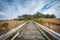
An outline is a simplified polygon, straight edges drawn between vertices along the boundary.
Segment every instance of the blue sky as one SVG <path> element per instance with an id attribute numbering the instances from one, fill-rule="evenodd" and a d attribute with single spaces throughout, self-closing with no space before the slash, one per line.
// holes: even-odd
<path id="1" fill-rule="evenodd" d="M 15 18 L 19 15 L 28 14 L 33 14 L 39 11 L 40 12 L 44 14 L 54 14 L 58 17 L 56 18 L 60 18 L 60 0 L 0 0 L 0 17 L 1 21 L 3 19 L 11 19 Z"/>

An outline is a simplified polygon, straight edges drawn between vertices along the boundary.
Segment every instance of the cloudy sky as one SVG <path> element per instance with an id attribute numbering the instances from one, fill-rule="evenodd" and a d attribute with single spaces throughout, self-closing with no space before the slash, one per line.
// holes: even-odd
<path id="1" fill-rule="evenodd" d="M 0 0 L 0 19 L 11 19 L 15 18 L 19 15 L 28 14 L 33 14 L 39 11 L 40 12 L 46 14 L 54 14 L 58 17 L 56 18 L 60 18 L 60 0 Z"/>

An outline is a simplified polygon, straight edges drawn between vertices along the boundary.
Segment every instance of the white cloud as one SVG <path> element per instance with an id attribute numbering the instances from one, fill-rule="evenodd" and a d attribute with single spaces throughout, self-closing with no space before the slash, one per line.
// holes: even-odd
<path id="1" fill-rule="evenodd" d="M 28 1 L 25 3 L 25 7 L 24 7 L 19 4 L 17 5 L 18 11 L 19 13 L 18 14 L 20 14 L 21 13 L 22 14 L 27 14 L 25 13 L 30 14 L 31 14 L 35 13 L 41 9 L 41 8 L 44 4 L 45 3 L 47 2 L 43 0 L 44 1 L 40 0 L 39 1 L 31 0 L 33 1 Z"/>
<path id="2" fill-rule="evenodd" d="M 41 13 L 48 14 L 55 14 L 57 17 L 58 19 L 60 16 L 59 17 L 60 14 L 60 10 L 59 12 L 60 8 L 60 7 L 58 9 L 58 6 L 60 6 L 60 3 L 59 1 L 56 1 L 48 3 L 52 6 L 48 9 L 45 9 L 47 10 Z"/>
<path id="3" fill-rule="evenodd" d="M 14 2 L 11 3 L 13 5 L 10 5 L 7 2 L 2 2 L 3 5 L 6 8 L 5 10 L 1 12 L 0 10 L 0 14 L 6 15 L 6 16 L 9 16 L 8 19 L 17 17 L 18 15 L 23 15 L 23 14 L 33 14 L 36 13 L 37 11 L 40 11 L 41 12 L 41 8 L 43 8 L 44 7 L 44 5 L 48 4 L 52 6 L 49 9 L 46 9 L 47 10 L 41 13 L 47 14 L 48 13 L 48 14 L 55 14 L 57 16 L 60 12 L 58 12 L 58 9 L 60 10 L 59 8 L 57 8 L 60 5 L 60 2 L 56 1 L 55 2 L 51 2 L 51 0 L 29 0 L 24 2 L 24 4 L 23 4 L 22 3 L 20 4 L 20 1 L 19 0 L 14 0 Z M 56 12 L 57 11 L 57 12 Z M 56 14 L 55 13 L 56 13 Z M 58 14 L 57 13 L 58 13 Z"/>

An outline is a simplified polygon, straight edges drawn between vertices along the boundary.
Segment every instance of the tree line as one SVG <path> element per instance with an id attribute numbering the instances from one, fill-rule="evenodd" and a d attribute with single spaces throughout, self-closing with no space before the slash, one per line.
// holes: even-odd
<path id="1" fill-rule="evenodd" d="M 25 20 L 29 19 L 38 18 L 55 18 L 57 17 L 53 14 L 49 15 L 51 14 L 43 14 L 39 12 L 35 13 L 34 15 L 26 14 L 25 14 L 21 16 L 19 16 L 13 20 L 24 20 L 25 18 Z"/>

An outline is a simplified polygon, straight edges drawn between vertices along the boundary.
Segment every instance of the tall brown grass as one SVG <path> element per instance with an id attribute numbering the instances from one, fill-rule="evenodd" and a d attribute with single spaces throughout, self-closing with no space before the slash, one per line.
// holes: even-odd
<path id="1" fill-rule="evenodd" d="M 34 19 L 34 20 L 47 27 L 55 31 L 56 32 L 60 33 L 60 18 L 36 18 L 38 19 Z"/>
<path id="2" fill-rule="evenodd" d="M 25 21 L 21 21 L 11 20 L 0 20 L 0 35 L 7 32 L 12 29 L 23 23 Z"/>

